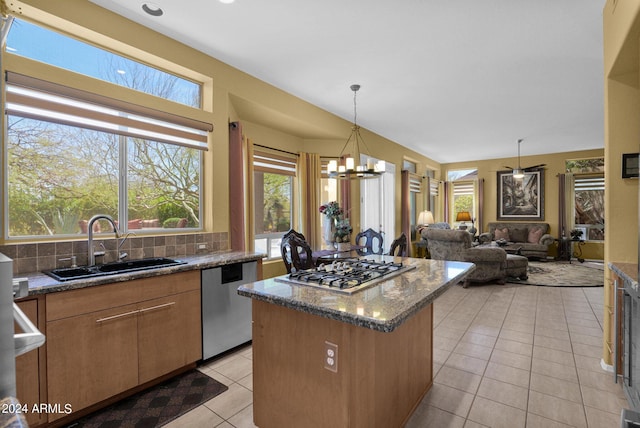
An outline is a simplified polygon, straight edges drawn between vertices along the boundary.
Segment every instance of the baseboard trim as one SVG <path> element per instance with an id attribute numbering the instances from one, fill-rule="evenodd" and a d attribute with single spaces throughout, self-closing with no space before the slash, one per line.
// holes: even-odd
<path id="1" fill-rule="evenodd" d="M 608 365 L 610 364 L 605 363 L 603 359 L 601 359 L 600 364 L 602 369 L 608 372 L 614 373 L 614 369 L 613 365 Z"/>

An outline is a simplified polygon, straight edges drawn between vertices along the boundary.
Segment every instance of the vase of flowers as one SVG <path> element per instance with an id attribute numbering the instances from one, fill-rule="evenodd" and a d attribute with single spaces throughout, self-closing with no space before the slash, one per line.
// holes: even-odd
<path id="1" fill-rule="evenodd" d="M 579 229 L 574 229 L 570 231 L 570 235 L 572 240 L 580 240 L 582 239 L 583 231 Z"/>
<path id="2" fill-rule="evenodd" d="M 338 250 L 346 250 L 350 249 L 350 236 L 353 230 L 351 226 L 348 218 L 341 218 L 336 221 L 336 225 L 334 235 L 334 239 L 336 243 Z"/>
<path id="3" fill-rule="evenodd" d="M 342 217 L 344 211 L 340 207 L 337 201 L 333 201 L 320 206 L 319 210 L 324 216 L 322 226 L 322 235 L 326 244 L 332 246 L 335 241 L 336 225 L 337 221 Z"/>

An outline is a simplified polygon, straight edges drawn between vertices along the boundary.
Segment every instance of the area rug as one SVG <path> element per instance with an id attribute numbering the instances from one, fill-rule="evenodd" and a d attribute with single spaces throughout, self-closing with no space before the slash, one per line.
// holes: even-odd
<path id="1" fill-rule="evenodd" d="M 520 280 L 516 278 L 507 278 L 507 282 L 520 284 L 544 286 L 569 287 L 595 287 L 604 285 L 604 270 L 597 265 L 591 264 L 582 264 L 576 261 L 571 263 L 565 262 L 543 262 L 529 261 L 528 270 L 528 280 Z"/>
<path id="2" fill-rule="evenodd" d="M 173 420 L 227 390 L 229 388 L 203 373 L 197 370 L 192 370 L 120 401 L 106 408 L 91 414 L 73 423 L 70 427 L 103 428 L 126 427 L 144 428 L 159 427 Z"/>

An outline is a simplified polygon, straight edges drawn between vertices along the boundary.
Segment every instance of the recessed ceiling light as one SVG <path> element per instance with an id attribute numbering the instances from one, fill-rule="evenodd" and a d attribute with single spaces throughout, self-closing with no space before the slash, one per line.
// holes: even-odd
<path id="1" fill-rule="evenodd" d="M 164 12 L 163 11 L 159 6 L 153 3 L 144 3 L 142 6 L 143 11 L 144 11 L 148 14 L 153 16 L 156 17 L 162 16 Z"/>
<path id="2" fill-rule="evenodd" d="M 226 4 L 230 4 L 235 2 L 235 0 L 219 0 L 220 3 Z"/>

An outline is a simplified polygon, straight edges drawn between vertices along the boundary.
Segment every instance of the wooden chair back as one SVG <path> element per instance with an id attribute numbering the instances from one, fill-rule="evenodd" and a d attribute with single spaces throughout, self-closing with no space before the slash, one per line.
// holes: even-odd
<path id="1" fill-rule="evenodd" d="M 407 257 L 407 238 L 404 232 L 400 236 L 393 241 L 390 247 L 389 255 L 403 257 Z M 397 254 L 395 253 L 397 249 Z"/>
<path id="2" fill-rule="evenodd" d="M 280 245 L 282 258 L 288 273 L 301 270 L 309 269 L 313 267 L 312 250 L 302 234 L 291 229 L 283 237 Z"/>
<path id="3" fill-rule="evenodd" d="M 355 240 L 355 245 L 364 247 L 366 248 L 357 249 L 358 254 L 362 256 L 366 255 L 377 254 L 383 254 L 383 237 L 381 233 L 370 228 L 357 234 Z"/>

